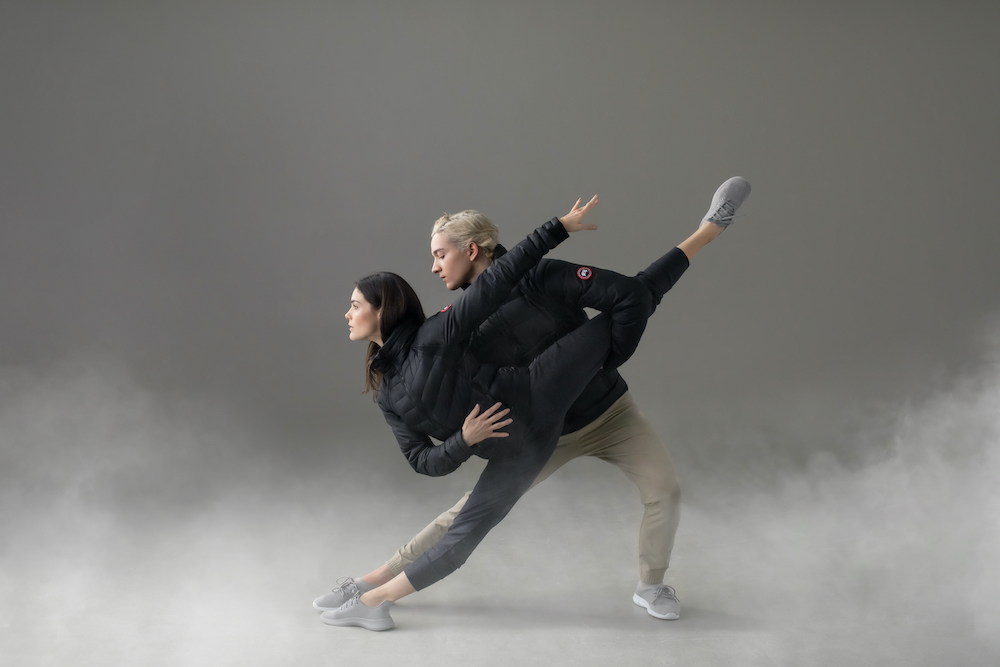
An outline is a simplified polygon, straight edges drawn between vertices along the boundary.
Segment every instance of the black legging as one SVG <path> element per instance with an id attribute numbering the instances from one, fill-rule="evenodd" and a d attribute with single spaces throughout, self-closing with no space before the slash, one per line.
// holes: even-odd
<path id="1" fill-rule="evenodd" d="M 570 406 L 602 366 L 611 346 L 610 315 L 602 314 L 555 342 L 526 368 L 502 368 L 489 388 L 489 393 L 510 408 L 513 421 L 505 430 L 510 437 L 488 439 L 478 446 L 490 448 L 489 460 L 469 498 L 445 536 L 403 570 L 414 589 L 420 590 L 438 581 L 462 566 L 472 552 L 490 530 L 500 522 L 531 485 L 552 454 L 560 436 L 563 418 Z"/>

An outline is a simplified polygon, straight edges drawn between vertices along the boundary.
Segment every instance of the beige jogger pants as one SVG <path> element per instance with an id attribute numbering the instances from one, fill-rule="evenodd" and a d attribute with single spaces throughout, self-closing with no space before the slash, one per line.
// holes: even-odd
<path id="1" fill-rule="evenodd" d="M 669 562 L 679 520 L 680 502 L 680 487 L 674 467 L 664 444 L 641 413 L 627 391 L 596 420 L 579 430 L 561 437 L 551 458 L 535 480 L 533 486 L 541 482 L 568 461 L 581 456 L 593 456 L 619 467 L 637 486 L 644 509 L 639 538 L 639 557 L 640 581 L 649 584 L 661 584 Z M 466 493 L 455 506 L 440 515 L 397 552 L 385 565 L 396 575 L 444 536 L 470 494 Z"/>

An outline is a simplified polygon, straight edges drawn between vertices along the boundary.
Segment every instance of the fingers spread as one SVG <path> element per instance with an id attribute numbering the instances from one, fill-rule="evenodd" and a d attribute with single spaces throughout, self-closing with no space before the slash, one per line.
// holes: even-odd
<path id="1" fill-rule="evenodd" d="M 482 414 L 485 418 L 491 415 L 495 412 L 503 405 L 499 402 L 497 402 Z"/>

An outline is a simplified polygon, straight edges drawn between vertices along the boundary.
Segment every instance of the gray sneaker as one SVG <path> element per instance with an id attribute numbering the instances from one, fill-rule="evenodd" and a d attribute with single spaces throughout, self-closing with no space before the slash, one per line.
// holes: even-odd
<path id="1" fill-rule="evenodd" d="M 322 621 L 327 624 L 337 626 L 359 626 L 372 631 L 381 631 L 388 630 L 394 627 L 394 622 L 389 613 L 392 602 L 385 601 L 375 607 L 369 607 L 360 601 L 360 593 L 353 597 L 338 609 L 324 612 L 321 616 Z"/>
<path id="2" fill-rule="evenodd" d="M 749 197 L 751 189 L 750 183 L 741 177 L 732 177 L 723 183 L 716 191 L 710 209 L 702 220 L 710 222 L 725 228 L 730 225 L 736 212 Z"/>
<path id="3" fill-rule="evenodd" d="M 338 587 L 333 589 L 330 593 L 325 594 L 317 598 L 313 602 L 313 607 L 320 612 L 336 610 L 356 595 L 365 593 L 377 587 L 368 583 L 361 579 L 354 579 L 350 577 L 343 577 L 337 581 Z"/>
<path id="4" fill-rule="evenodd" d="M 656 618 L 667 620 L 675 620 L 679 618 L 680 606 L 673 588 L 666 585 L 653 585 L 640 582 L 633 597 L 633 601 L 636 605 L 646 608 L 648 614 Z"/>

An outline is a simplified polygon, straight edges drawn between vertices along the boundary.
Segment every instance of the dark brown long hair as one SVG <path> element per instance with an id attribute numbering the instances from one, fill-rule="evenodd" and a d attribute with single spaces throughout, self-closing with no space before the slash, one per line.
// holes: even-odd
<path id="1" fill-rule="evenodd" d="M 413 289 L 402 277 L 390 272 L 377 272 L 361 279 L 355 284 L 358 290 L 375 311 L 379 312 L 381 338 L 384 343 L 396 327 L 405 323 L 422 324 L 426 319 L 419 298 Z M 363 393 L 377 391 L 383 374 L 372 368 L 371 361 L 381 348 L 377 343 L 370 341 L 365 360 L 366 375 Z"/>

